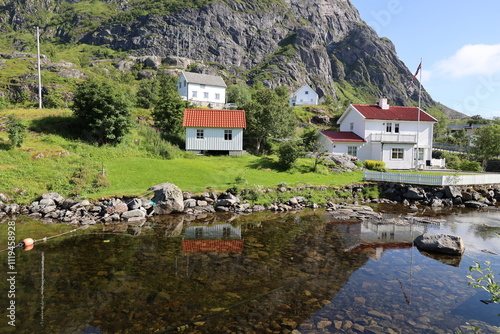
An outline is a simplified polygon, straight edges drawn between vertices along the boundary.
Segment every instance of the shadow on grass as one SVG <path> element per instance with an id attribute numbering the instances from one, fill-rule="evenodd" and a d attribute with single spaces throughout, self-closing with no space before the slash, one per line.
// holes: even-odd
<path id="1" fill-rule="evenodd" d="M 49 116 L 42 118 L 33 120 L 31 123 L 30 130 L 41 133 L 58 135 L 64 138 L 69 139 L 80 139 L 81 127 L 78 123 L 77 118 L 70 116 Z"/>
<path id="2" fill-rule="evenodd" d="M 0 141 L 0 150 L 4 150 L 6 151 L 11 149 L 12 147 L 9 142 L 6 142 Z"/>

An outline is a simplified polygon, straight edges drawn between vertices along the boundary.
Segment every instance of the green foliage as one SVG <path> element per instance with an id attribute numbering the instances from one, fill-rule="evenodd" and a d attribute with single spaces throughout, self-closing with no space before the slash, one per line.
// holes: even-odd
<path id="1" fill-rule="evenodd" d="M 162 75 L 158 77 L 160 90 L 160 96 L 152 112 L 152 116 L 154 121 L 155 126 L 163 130 L 168 137 L 173 139 L 182 140 L 183 129 L 182 125 L 184 109 L 190 107 L 190 103 L 186 101 L 183 101 L 177 90 L 177 79 L 175 76 L 167 75 Z"/>
<path id="2" fill-rule="evenodd" d="M 44 96 L 43 95 L 42 103 L 45 108 L 52 108 L 56 109 L 61 108 L 66 108 L 69 104 L 64 100 L 64 96 L 60 90 L 51 90 L 49 93 Z"/>
<path id="3" fill-rule="evenodd" d="M 294 141 L 289 141 L 291 142 L 286 142 L 280 145 L 277 153 L 279 158 L 279 164 L 284 170 L 288 170 L 293 166 L 297 159 L 303 155 L 303 148 Z"/>
<path id="4" fill-rule="evenodd" d="M 245 135 L 247 145 L 251 145 L 251 149 L 258 153 L 262 153 L 265 146 L 271 138 L 289 138 L 296 124 L 295 118 L 291 108 L 288 104 L 288 98 L 282 89 L 272 90 L 261 85 L 254 86 L 252 96 L 252 100 L 243 107 L 246 111 L 247 123 L 247 128 Z"/>
<path id="5" fill-rule="evenodd" d="M 385 163 L 386 162 L 380 161 L 366 160 L 364 164 L 366 169 L 378 171 L 384 172 L 385 170 L 386 172 Z"/>
<path id="6" fill-rule="evenodd" d="M 236 104 L 239 108 L 244 105 L 250 102 L 252 98 L 251 92 L 250 89 L 243 85 L 239 84 L 234 84 L 236 85 L 232 85 L 227 88 L 226 95 L 228 103 L 232 103 Z"/>
<path id="7" fill-rule="evenodd" d="M 8 106 L 8 102 L 4 97 L 0 97 L 0 111 L 4 110 Z"/>
<path id="8" fill-rule="evenodd" d="M 149 126 L 140 124 L 138 127 L 138 131 L 140 135 L 144 137 L 144 139 L 142 142 L 142 146 L 154 157 L 160 157 L 166 159 L 174 159 L 183 156 L 185 152 L 181 150 L 178 146 L 169 142 L 162 138 L 159 131 Z"/>
<path id="9" fill-rule="evenodd" d="M 111 83 L 103 80 L 89 79 L 78 86 L 73 102 L 72 110 L 82 126 L 82 132 L 85 138 L 100 145 L 109 143 L 114 144 L 119 143 L 128 132 L 131 126 L 131 118 L 130 101 L 123 91 Z"/>
<path id="10" fill-rule="evenodd" d="M 469 267 L 469 270 L 471 273 L 476 272 L 481 276 L 476 278 L 471 275 L 466 276 L 471 281 L 467 284 L 475 288 L 480 288 L 490 293 L 492 298 L 490 302 L 496 303 L 500 303 L 500 286 L 498 282 L 496 282 L 494 274 L 491 268 L 491 263 L 488 261 L 485 262 L 486 268 L 483 269 L 479 263 L 477 262 Z"/>
<path id="11" fill-rule="evenodd" d="M 156 79 L 145 79 L 141 80 L 136 94 L 136 103 L 138 107 L 149 109 L 157 105 L 160 100 L 161 92 L 160 81 Z"/>
<path id="12" fill-rule="evenodd" d="M 27 127 L 22 123 L 20 119 L 13 115 L 9 115 L 7 123 L 6 128 L 8 135 L 9 140 L 12 147 L 21 147 L 22 144 L 27 134 Z"/>
<path id="13" fill-rule="evenodd" d="M 482 171 L 482 167 L 480 163 L 476 161 L 462 160 L 459 166 L 459 170 L 466 171 L 476 172 L 480 172 Z"/>
<path id="14" fill-rule="evenodd" d="M 470 149 L 471 149 L 471 153 L 475 155 L 477 159 L 482 160 L 482 165 L 483 169 L 486 168 L 487 163 L 490 158 L 500 155 L 500 125 L 494 123 L 487 126 L 479 128 L 475 130 L 475 136 L 473 140 L 473 144 Z"/>

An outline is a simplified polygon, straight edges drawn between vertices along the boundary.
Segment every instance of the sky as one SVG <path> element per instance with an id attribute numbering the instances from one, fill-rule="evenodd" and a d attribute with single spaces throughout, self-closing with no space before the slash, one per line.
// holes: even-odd
<path id="1" fill-rule="evenodd" d="M 479 115 L 485 118 L 500 117 L 500 0 L 479 0 L 475 1 L 453 0 L 350 0 L 360 13 L 362 19 L 376 31 L 380 37 L 387 37 L 394 43 L 398 56 L 414 74 L 422 58 L 422 84 L 434 100 L 469 116 Z"/>

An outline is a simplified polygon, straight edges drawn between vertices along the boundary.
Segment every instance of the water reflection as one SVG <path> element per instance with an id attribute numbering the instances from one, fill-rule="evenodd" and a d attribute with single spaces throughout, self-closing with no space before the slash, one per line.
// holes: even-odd
<path id="1" fill-rule="evenodd" d="M 451 216 L 446 224 L 436 225 L 395 223 L 386 225 L 371 221 L 336 221 L 328 213 L 310 213 L 306 214 L 233 216 L 208 215 L 196 220 L 182 216 L 174 216 L 145 223 L 135 238 L 124 228 L 122 233 L 81 235 L 38 245 L 33 251 L 17 253 L 19 273 L 17 284 L 17 327 L 15 331 L 4 323 L 0 323 L 0 333 L 160 333 L 182 330 L 187 333 L 266 332 L 289 332 L 296 329 L 303 333 L 379 332 L 384 333 L 450 333 L 468 321 L 478 322 L 488 334 L 487 324 L 498 326 L 500 317 L 483 315 L 488 312 L 472 312 L 483 307 L 494 308 L 498 305 L 476 305 L 477 291 L 467 287 L 467 268 L 474 261 L 490 260 L 498 273 L 499 238 L 496 228 L 500 227 L 498 213 Z M 447 265 L 423 255 L 410 245 L 414 237 L 427 231 L 458 234 L 465 239 L 467 250 L 460 264 Z M 5 292 L 5 280 L 1 280 L 0 287 Z M 5 253 L 1 253 L 1 262 L 5 263 Z M 5 318 L 3 306 L 0 316 Z"/>

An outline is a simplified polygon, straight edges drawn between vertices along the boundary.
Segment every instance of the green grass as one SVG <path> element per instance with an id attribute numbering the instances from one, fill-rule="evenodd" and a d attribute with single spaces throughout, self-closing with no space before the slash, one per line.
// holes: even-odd
<path id="1" fill-rule="evenodd" d="M 0 125 L 1 118 L 14 113 L 30 127 L 30 133 L 20 148 L 11 149 L 6 131 L 0 129 L 0 192 L 13 196 L 18 203 L 28 203 L 45 192 L 58 192 L 64 197 L 75 196 L 81 198 L 98 198 L 104 196 L 140 195 L 145 194 L 148 188 L 156 184 L 167 182 L 175 183 L 183 190 L 198 193 L 210 188 L 219 191 L 227 190 L 236 183 L 242 188 L 276 187 L 279 183 L 285 183 L 289 186 L 308 185 L 327 185 L 338 186 L 362 181 L 362 172 L 329 174 L 324 168 L 320 173 L 312 173 L 313 159 L 299 159 L 295 167 L 289 171 L 280 171 L 276 156 L 259 157 L 250 155 L 239 157 L 207 157 L 175 152 L 176 159 L 166 160 L 148 151 L 147 138 L 136 128 L 117 146 L 96 146 L 80 140 L 74 135 L 78 130 L 71 113 L 68 109 L 13 109 L 0 112 Z M 101 176 L 104 167 L 105 177 Z"/>

